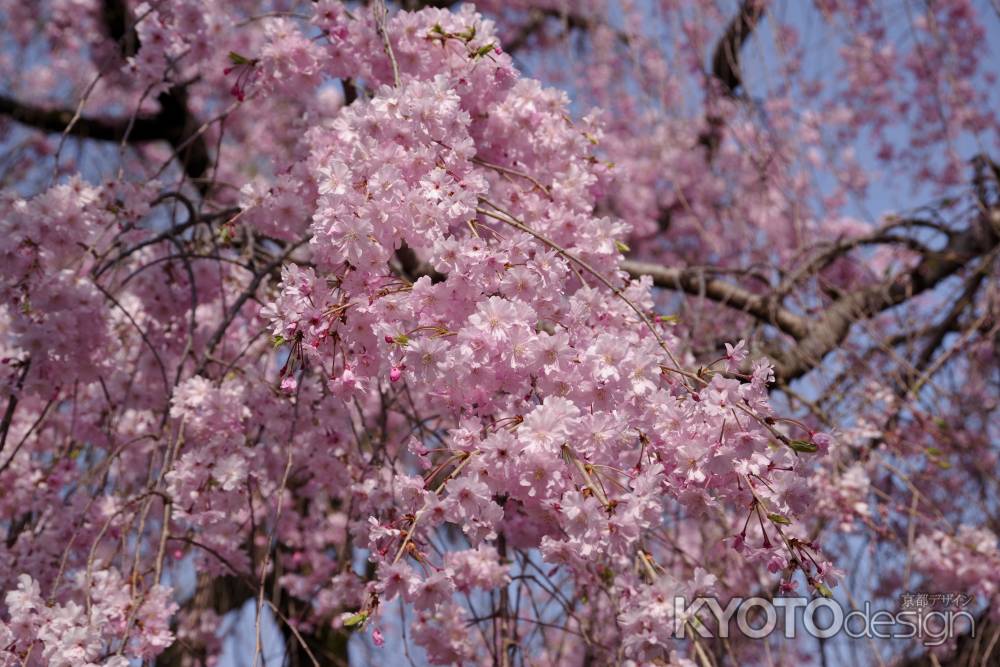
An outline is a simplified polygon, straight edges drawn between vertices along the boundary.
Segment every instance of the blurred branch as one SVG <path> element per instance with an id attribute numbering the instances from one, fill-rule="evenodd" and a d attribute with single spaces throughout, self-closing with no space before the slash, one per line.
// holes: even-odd
<path id="1" fill-rule="evenodd" d="M 958 635 L 954 653 L 940 656 L 927 647 L 925 653 L 899 663 L 900 667 L 981 667 L 998 664 L 997 660 L 1000 655 L 1000 624 L 991 617 L 989 607 L 976 616 L 973 631 Z"/>
<path id="2" fill-rule="evenodd" d="M 18 101 L 0 94 L 0 113 L 23 125 L 49 132 L 64 132 L 74 116 L 74 111 L 67 109 L 47 109 Z M 82 138 L 109 141 L 119 141 L 125 136 L 129 123 L 128 119 L 121 119 L 90 117 L 81 117 L 69 130 L 69 134 Z M 138 143 L 165 139 L 164 128 L 157 123 L 158 116 L 140 116 L 136 118 L 129 136 L 129 141 Z"/>
<path id="3" fill-rule="evenodd" d="M 174 147 L 186 175 L 193 179 L 198 179 L 207 171 L 210 164 L 208 147 L 203 135 L 195 136 L 200 125 L 187 108 L 187 94 L 184 86 L 175 86 L 157 97 L 162 109 L 157 114 L 137 116 L 132 123 L 129 118 L 109 118 L 81 116 L 71 125 L 75 113 L 68 109 L 48 109 L 19 101 L 4 95 L 0 95 L 0 113 L 23 125 L 46 132 L 59 133 L 65 132 L 78 138 L 104 141 L 119 142 L 124 139 L 131 144 L 165 141 Z M 198 183 L 197 187 L 204 192 L 207 188 L 208 183 Z"/>
<path id="4" fill-rule="evenodd" d="M 139 44 L 138 37 L 133 25 L 129 25 L 129 13 L 126 0 L 104 0 L 101 4 L 101 18 L 110 38 L 118 44 L 120 53 L 125 58 L 133 56 L 137 52 Z"/>
<path id="5" fill-rule="evenodd" d="M 734 96 L 737 90 L 743 83 L 740 68 L 740 53 L 743 47 L 764 14 L 765 8 L 763 0 L 743 0 L 739 13 L 730 21 L 724 34 L 717 45 L 712 58 L 712 75 L 722 85 L 724 93 L 729 96 Z"/>
<path id="6" fill-rule="evenodd" d="M 48 109 L 0 94 L 0 113 L 23 125 L 47 132 L 64 133 L 84 139 L 138 144 L 164 140 L 173 147 L 185 173 L 204 195 L 211 184 L 199 180 L 208 170 L 211 160 L 206 139 L 199 131 L 200 124 L 188 107 L 187 89 L 185 84 L 176 84 L 158 96 L 161 111 L 152 115 L 139 115 L 134 118 L 80 117 L 74 121 L 74 112 L 67 109 Z M 140 47 L 134 28 L 128 24 L 128 9 L 124 0 L 103 0 L 101 12 L 109 38 L 118 44 L 123 57 L 134 55 Z"/>
<path id="7" fill-rule="evenodd" d="M 718 82 L 724 97 L 736 97 L 737 90 L 743 85 L 740 63 L 741 50 L 764 14 L 765 5 L 763 0 L 743 0 L 738 13 L 729 23 L 725 32 L 717 44 L 712 57 L 712 77 Z M 698 144 L 705 147 L 708 161 L 711 162 L 722 139 L 725 122 L 718 110 L 709 110 L 705 117 L 706 126 L 699 135 Z"/>

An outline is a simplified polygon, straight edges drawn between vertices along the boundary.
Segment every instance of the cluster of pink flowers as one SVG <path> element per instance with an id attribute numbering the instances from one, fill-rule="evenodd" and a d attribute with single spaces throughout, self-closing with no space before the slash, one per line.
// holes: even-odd
<path id="1" fill-rule="evenodd" d="M 47 107 L 63 88 L 83 91 L 79 127 L 113 139 L 119 170 L 97 186 L 86 181 L 92 165 L 56 140 L 26 140 L 11 159 L 24 187 L 0 193 L 0 665 L 127 665 L 154 658 L 179 638 L 213 663 L 225 641 L 215 631 L 246 601 L 270 606 L 293 651 L 303 636 L 363 639 L 378 650 L 392 631 L 438 664 L 501 662 L 496 651 L 537 651 L 537 664 L 692 664 L 692 644 L 676 640 L 675 595 L 834 594 L 848 564 L 832 535 L 865 531 L 898 556 L 907 532 L 913 571 L 937 587 L 972 592 L 997 612 L 998 540 L 961 504 L 963 475 L 992 471 L 990 380 L 968 369 L 995 362 L 996 289 L 986 280 L 966 333 L 979 342 L 926 360 L 958 358 L 965 388 L 948 393 L 875 347 L 925 320 L 936 305 L 916 299 L 872 318 L 864 334 L 839 332 L 837 391 L 786 385 L 780 355 L 852 294 L 920 261 L 926 244 L 958 233 L 922 217 L 909 237 L 887 217 L 886 240 L 865 239 L 874 230 L 852 206 L 880 183 L 872 162 L 910 175 L 936 194 L 963 177 L 962 142 L 998 130 L 984 59 L 985 35 L 967 0 L 942 0 L 912 21 L 913 46 L 890 39 L 884 13 L 857 2 L 817 0 L 815 9 L 837 34 L 841 75 L 826 83 L 812 79 L 798 31 L 772 12 L 777 85 L 752 81 L 748 66 L 706 82 L 705 56 L 733 18 L 712 3 L 492 0 L 473 5 L 380 13 L 380 3 L 122 2 L 123 18 L 98 0 L 0 1 L 18 53 L 44 45 L 52 61 L 28 68 L 47 84 L 15 91 L 27 104 Z M 692 272 L 660 287 L 691 293 L 680 303 L 633 269 L 637 259 Z M 648 15 L 659 17 L 680 55 L 670 61 Z M 962 518 L 957 532 L 925 517 L 933 510 Z M 184 127 L 160 137 L 150 124 L 176 118 Z M 0 75 L 14 78 L 16 61 L 0 49 Z M 195 570 L 198 594 L 173 587 Z M 203 601 L 215 584 L 225 588 L 217 608 Z M 996 187 L 978 183 L 977 212 Z M 587 48 L 568 59 L 567 34 Z M 559 58 L 521 58 L 529 47 Z M 0 143 L 21 140 L 3 124 Z"/>
<path id="2" fill-rule="evenodd" d="M 356 483 L 353 507 L 371 517 L 366 535 L 378 576 L 363 612 L 373 615 L 399 594 L 421 612 L 420 627 L 461 616 L 452 595 L 468 587 L 449 552 L 438 565 L 426 550 L 439 526 L 455 524 L 483 560 L 483 545 L 501 535 L 519 548 L 538 549 L 548 565 L 566 569 L 579 589 L 600 584 L 610 567 L 616 596 L 639 597 L 647 585 L 628 572 L 649 532 L 659 530 L 668 497 L 695 512 L 741 507 L 786 524 L 810 505 L 808 479 L 796 473 L 799 456 L 791 446 L 769 449 L 768 364 L 758 362 L 748 383 L 716 375 L 704 388 L 692 389 L 674 370 L 669 348 L 680 346 L 667 327 L 645 322 L 632 308 L 652 312 L 649 281 L 626 282 L 615 272 L 627 226 L 591 213 L 595 188 L 604 176 L 591 155 L 600 127 L 568 122 L 565 97 L 515 76 L 505 55 L 477 47 L 492 40 L 488 26 L 467 13 L 424 12 L 399 16 L 387 25 L 401 73 L 400 86 L 381 85 L 369 101 L 355 103 L 310 136 L 312 174 L 318 196 L 312 220 L 311 268 L 285 268 L 281 295 L 268 309 L 277 341 L 289 343 L 290 363 L 319 370 L 335 395 L 365 401 L 382 392 L 408 392 L 417 415 L 434 408 L 447 451 L 437 455 L 426 440 L 411 438 L 407 448 L 428 470 L 423 479 L 397 473 Z M 800 532 L 767 518 L 756 535 L 741 534 L 751 559 L 776 558 Z M 425 275 L 411 283 L 393 273 L 394 254 L 403 244 L 441 280 Z M 461 660 L 460 641 L 440 632 L 414 632 L 432 655 Z M 747 353 L 739 346 L 730 349 L 729 367 L 740 367 Z M 390 76 L 379 56 L 370 71 Z M 410 559 L 424 566 L 418 571 L 405 564 Z M 496 576 L 480 582 L 495 589 Z M 498 147 L 491 138 L 510 138 Z"/>
<path id="3" fill-rule="evenodd" d="M 56 186 L 30 201 L 19 199 L 0 201 L 0 232 L 5 236 L 0 263 L 0 297 L 9 307 L 9 330 L 13 335 L 7 343 L 30 352 L 36 369 L 33 379 L 59 384 L 77 377 L 88 381 L 96 378 L 98 370 L 107 363 L 100 353 L 108 337 L 108 320 L 100 293 L 82 277 L 87 267 L 87 257 L 81 257 L 81 248 L 97 246 L 99 233 L 111 217 L 104 208 L 108 200 L 98 189 L 74 179 L 68 184 Z"/>
<path id="4" fill-rule="evenodd" d="M 42 598 L 39 585 L 28 574 L 19 575 L 17 589 L 7 592 L 4 601 L 11 617 L 10 623 L 0 623 L 0 664 L 7 666 L 27 664 L 32 656 L 53 667 L 127 667 L 132 659 L 153 657 L 175 641 L 169 625 L 170 617 L 178 608 L 168 587 L 156 585 L 142 595 L 137 602 L 119 573 L 112 569 L 79 574 L 76 587 L 86 601 L 85 605 L 71 600 L 63 604 L 53 603 Z"/>
<path id="5" fill-rule="evenodd" d="M 914 566 L 936 587 L 945 592 L 959 592 L 970 597 L 977 604 L 972 606 L 972 610 L 985 603 L 993 619 L 1000 618 L 1000 610 L 997 603 L 1000 598 L 1000 588 L 996 579 L 996 573 L 1000 563 L 1000 544 L 996 535 L 988 528 L 962 524 L 953 533 L 938 530 L 919 536 L 915 542 L 913 552 Z"/>

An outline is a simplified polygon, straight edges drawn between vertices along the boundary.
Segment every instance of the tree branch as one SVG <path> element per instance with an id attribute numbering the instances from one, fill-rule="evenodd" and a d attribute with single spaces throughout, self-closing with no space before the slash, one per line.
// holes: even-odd
<path id="1" fill-rule="evenodd" d="M 66 109 L 47 109 L 0 94 L 0 113 L 23 125 L 47 132 L 65 133 L 84 139 L 119 142 L 125 139 L 130 145 L 164 140 L 173 147 L 186 175 L 193 180 L 202 193 L 207 191 L 209 184 L 198 180 L 206 173 L 211 163 L 208 145 L 203 134 L 198 133 L 200 124 L 188 108 L 186 86 L 178 83 L 157 97 L 161 108 L 157 114 L 137 116 L 134 120 L 129 118 L 80 117 L 70 126 L 75 113 Z M 110 39 L 116 43 L 123 58 L 134 55 L 140 47 L 134 26 L 130 25 L 128 8 L 124 0 L 103 0 L 101 14 Z"/>
<path id="2" fill-rule="evenodd" d="M 777 360 L 775 374 L 786 382 L 800 377 L 818 365 L 824 357 L 840 345 L 856 322 L 870 318 L 933 288 L 966 266 L 969 262 L 990 252 L 1000 243 L 1000 208 L 994 208 L 981 216 L 963 232 L 953 235 L 943 249 L 926 253 L 918 264 L 911 271 L 903 272 L 874 286 L 856 291 L 839 300 L 810 322 L 809 335 L 792 347 L 774 354 Z"/>
<path id="3" fill-rule="evenodd" d="M 186 174 L 193 179 L 199 179 L 206 171 L 211 163 L 207 143 L 202 135 L 195 136 L 200 125 L 187 108 L 187 94 L 184 86 L 176 86 L 157 97 L 162 109 L 156 114 L 139 116 L 132 123 L 126 118 L 106 118 L 81 116 L 69 129 L 68 133 L 79 138 L 103 141 L 119 142 L 125 139 L 130 145 L 164 140 L 175 149 Z M 72 120 L 74 113 L 67 109 L 48 109 L 19 101 L 0 94 L 0 113 L 23 125 L 47 132 L 63 133 Z"/>
<path id="4" fill-rule="evenodd" d="M 0 94 L 0 113 L 23 125 L 48 132 L 62 133 L 75 115 L 70 109 L 48 109 L 21 102 Z M 81 117 L 70 129 L 69 134 L 82 138 L 107 141 L 119 141 L 124 137 L 129 124 L 127 119 Z M 157 125 L 157 116 L 141 116 L 136 119 L 129 137 L 130 141 L 138 143 L 165 139 L 163 127 Z"/>
<path id="5" fill-rule="evenodd" d="M 134 56 L 138 49 L 139 43 L 138 37 L 133 25 L 129 25 L 129 13 L 126 0 L 103 0 L 101 8 L 101 17 L 110 38 L 119 45 L 120 54 L 124 57 Z"/>
<path id="6" fill-rule="evenodd" d="M 954 653 L 940 657 L 927 650 L 926 652 L 899 663 L 900 667 L 978 667 L 995 664 L 1000 650 L 1000 624 L 991 619 L 989 607 L 976 616 L 974 632 L 965 632 L 958 636 Z"/>
<path id="7" fill-rule="evenodd" d="M 717 45 L 712 58 L 712 74 L 721 84 L 725 93 L 730 96 L 735 95 L 736 91 L 742 84 L 742 76 L 740 70 L 740 53 L 743 46 L 759 22 L 765 11 L 765 3 L 761 0 L 744 0 L 741 4 L 739 13 L 730 22 L 723 36 Z"/>
<path id="8" fill-rule="evenodd" d="M 657 287 L 685 292 L 690 295 L 703 296 L 719 303 L 747 313 L 762 321 L 773 325 L 797 341 L 808 337 L 809 325 L 805 319 L 789 311 L 774 300 L 762 295 L 755 294 L 733 284 L 713 278 L 706 278 L 704 271 L 687 268 L 668 268 L 653 264 L 626 260 L 619 267 L 633 277 L 650 276 Z"/>
<path id="9" fill-rule="evenodd" d="M 737 90 L 743 83 L 740 68 L 740 55 L 743 47 L 764 14 L 765 4 L 763 0 L 743 0 L 738 13 L 729 23 L 725 32 L 714 50 L 712 60 L 712 76 L 719 84 L 725 97 L 735 97 Z M 710 110 L 706 115 L 706 128 L 699 134 L 698 143 L 705 147 L 710 163 L 723 137 L 724 120 L 717 110 Z"/>
<path id="10" fill-rule="evenodd" d="M 815 316 L 807 317 L 796 314 L 781 306 L 779 300 L 768 296 L 755 294 L 725 281 L 706 277 L 702 271 L 684 268 L 674 268 L 626 260 L 619 267 L 634 278 L 650 275 L 655 286 L 704 297 L 729 307 L 746 313 L 792 337 L 797 342 L 784 348 L 768 350 L 768 354 L 776 360 L 775 373 L 777 379 L 787 383 L 802 376 L 820 364 L 827 354 L 839 347 L 855 323 L 875 316 L 935 287 L 964 268 L 972 261 L 994 251 L 1000 244 L 1000 208 L 995 208 L 978 217 L 964 232 L 952 234 L 943 250 L 925 252 L 921 260 L 912 270 L 902 272 L 876 285 L 849 293 Z"/>

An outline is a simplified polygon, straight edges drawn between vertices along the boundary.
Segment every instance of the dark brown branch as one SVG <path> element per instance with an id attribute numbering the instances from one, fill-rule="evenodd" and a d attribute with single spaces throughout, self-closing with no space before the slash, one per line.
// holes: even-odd
<path id="1" fill-rule="evenodd" d="M 134 118 L 80 117 L 73 123 L 74 112 L 67 109 L 49 109 L 20 101 L 0 94 L 0 113 L 23 125 L 47 132 L 62 133 L 85 139 L 139 144 L 156 141 L 165 141 L 173 147 L 186 175 L 195 182 L 202 193 L 207 191 L 209 184 L 199 179 L 207 172 L 211 162 L 208 146 L 203 134 L 199 134 L 200 123 L 189 110 L 186 86 L 179 83 L 157 97 L 161 108 L 157 114 L 138 116 Z M 110 39 L 117 43 L 122 57 L 134 55 L 140 47 L 134 27 L 129 24 L 129 13 L 127 5 L 123 0 L 104 0 L 101 6 L 101 16 Z"/>
<path id="2" fill-rule="evenodd" d="M 414 282 L 421 277 L 426 276 L 430 277 L 432 283 L 439 283 L 445 280 L 446 276 L 438 272 L 428 263 L 420 260 L 414 251 L 404 243 L 396 252 L 396 256 L 405 278 Z"/>
<path id="3" fill-rule="evenodd" d="M 706 298 L 751 315 L 792 337 L 796 343 L 767 351 L 776 360 L 775 375 L 781 381 L 786 383 L 798 378 L 819 365 L 826 356 L 840 346 L 855 323 L 871 318 L 934 288 L 969 265 L 973 261 L 995 251 L 1000 243 L 1000 208 L 995 208 L 977 219 L 963 232 L 951 234 L 945 247 L 938 251 L 925 251 L 921 260 L 912 270 L 902 272 L 876 285 L 848 293 L 818 314 L 808 317 L 795 314 L 780 305 L 779 299 L 753 293 L 725 281 L 707 277 L 696 269 L 674 268 L 632 261 L 624 261 L 620 267 L 634 278 L 650 276 L 656 286 Z M 986 266 L 977 270 L 985 275 Z"/>
<path id="4" fill-rule="evenodd" d="M 123 58 L 135 55 L 138 49 L 139 41 L 134 26 L 129 24 L 129 13 L 127 4 L 125 0 L 103 0 L 101 7 L 101 18 L 110 38 L 119 45 L 119 51 Z"/>
<path id="5" fill-rule="evenodd" d="M 789 311 L 773 300 L 761 295 L 755 294 L 731 283 L 714 278 L 707 277 L 703 271 L 686 268 L 668 268 L 653 264 L 631 261 L 623 261 L 620 268 L 634 278 L 650 276 L 657 287 L 685 292 L 690 295 L 703 296 L 711 300 L 747 313 L 762 321 L 773 325 L 783 332 L 797 340 L 805 339 L 809 333 L 809 324 L 804 318 Z"/>
<path id="6" fill-rule="evenodd" d="M 157 97 L 162 109 L 155 118 L 156 122 L 163 123 L 165 138 L 175 150 L 186 175 L 192 179 L 198 179 L 206 173 L 211 163 L 207 142 L 203 134 L 199 134 L 200 123 L 188 109 L 186 87 L 178 85 Z M 209 188 L 209 183 L 196 180 L 199 189 L 204 193 Z"/>
<path id="7" fill-rule="evenodd" d="M 30 357 L 23 363 L 21 373 L 15 387 L 13 389 L 9 398 L 7 407 L 0 423 L 0 453 L 4 449 L 15 410 L 27 375 L 30 369 L 31 361 Z"/>
<path id="8" fill-rule="evenodd" d="M 30 127 L 48 132 L 62 133 L 73 118 L 73 111 L 66 109 L 48 109 L 21 102 L 0 94 L 0 114 L 5 115 L 17 122 Z M 129 124 L 127 119 L 91 117 L 80 117 L 70 130 L 69 134 L 82 138 L 107 141 L 120 141 L 125 135 Z M 140 143 L 165 139 L 163 127 L 158 123 L 158 116 L 141 116 L 136 118 L 129 136 L 131 142 Z"/>
<path id="9" fill-rule="evenodd" d="M 344 106 L 349 106 L 358 99 L 358 91 L 357 87 L 352 79 L 346 78 L 341 80 L 341 82 L 344 98 Z"/>
<path id="10" fill-rule="evenodd" d="M 458 0 L 404 0 L 400 3 L 403 9 L 409 11 L 417 11 L 424 8 L 448 8 L 456 4 Z"/>
<path id="11" fill-rule="evenodd" d="M 743 0 L 738 14 L 730 21 L 725 32 L 717 44 L 712 56 L 712 76 L 721 88 L 723 94 L 728 97 L 734 97 L 743 83 L 740 65 L 741 50 L 764 14 L 765 8 L 764 0 Z M 706 126 L 699 135 L 698 143 L 706 149 L 709 161 L 713 159 L 716 151 L 723 138 L 724 120 L 717 110 L 710 109 L 705 118 Z"/>
<path id="12" fill-rule="evenodd" d="M 809 335 L 792 347 L 773 353 L 777 360 L 775 374 L 786 382 L 800 377 L 818 365 L 824 357 L 838 347 L 847 336 L 853 324 L 881 313 L 933 288 L 968 265 L 973 260 L 994 250 L 1000 242 L 1000 209 L 993 209 L 973 222 L 968 229 L 951 237 L 943 250 L 926 253 L 916 267 L 909 271 L 901 273 L 877 285 L 850 293 L 829 307 L 810 322 Z"/>
<path id="13" fill-rule="evenodd" d="M 187 176 L 194 180 L 199 178 L 208 170 L 210 159 L 207 143 L 202 135 L 198 135 L 199 123 L 188 110 L 186 89 L 182 86 L 176 86 L 157 97 L 162 109 L 156 114 L 137 116 L 132 123 L 128 118 L 109 118 L 81 116 L 68 130 L 68 134 L 85 139 L 119 142 L 125 139 L 130 145 L 164 140 L 174 148 Z M 23 125 L 47 132 L 61 133 L 66 131 L 74 115 L 72 111 L 65 109 L 49 109 L 21 102 L 0 94 L 0 113 Z M 198 188 L 205 189 L 208 184 L 201 184 Z"/>
<path id="14" fill-rule="evenodd" d="M 730 22 L 722 38 L 716 47 L 712 60 L 712 73 L 715 79 L 719 81 L 727 95 L 735 95 L 736 91 L 743 83 L 740 68 L 740 53 L 743 46 L 759 22 L 765 11 L 765 3 L 761 0 L 744 0 L 741 4 L 740 11 Z"/>

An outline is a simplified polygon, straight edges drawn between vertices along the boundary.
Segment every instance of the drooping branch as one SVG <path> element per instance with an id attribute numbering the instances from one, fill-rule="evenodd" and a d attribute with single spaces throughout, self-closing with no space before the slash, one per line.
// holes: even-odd
<path id="1" fill-rule="evenodd" d="M 960 329 L 959 322 L 963 315 L 973 304 L 975 297 L 987 274 L 985 270 L 977 270 L 968 278 L 961 294 L 955 301 L 947 314 L 935 328 L 928 334 L 927 339 L 915 363 L 907 383 L 906 391 L 913 392 L 918 389 L 921 376 L 927 371 L 948 334 Z M 988 257 L 982 262 L 986 264 L 992 258 Z"/>
<path id="2" fill-rule="evenodd" d="M 974 627 L 956 637 L 955 652 L 941 657 L 929 650 L 898 664 L 902 667 L 976 667 L 995 664 L 1000 650 L 1000 625 L 991 616 L 989 607 L 976 616 Z M 958 627 L 962 628 L 967 619 L 958 621 Z"/>

